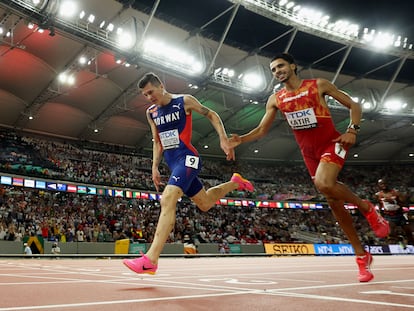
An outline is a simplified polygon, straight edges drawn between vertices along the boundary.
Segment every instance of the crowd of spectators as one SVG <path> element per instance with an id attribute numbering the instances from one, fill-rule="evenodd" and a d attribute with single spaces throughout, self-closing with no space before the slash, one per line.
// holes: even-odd
<path id="1" fill-rule="evenodd" d="M 129 238 L 139 241 L 151 242 L 154 233 L 159 211 L 159 202 L 150 200 L 117 198 L 102 196 L 67 193 L 17 187 L 0 186 L 0 240 L 22 240 L 29 235 L 38 235 L 46 239 L 64 242 L 82 241 L 111 242 L 121 238 Z M 0 153 L 0 172 L 60 180 L 155 191 L 151 178 L 151 158 L 147 155 L 117 146 L 103 146 L 87 142 L 71 142 L 24 135 L 8 130 L 1 130 L 0 134 L 2 147 Z M 181 243 L 185 234 L 193 236 L 197 243 L 220 243 L 224 240 L 233 243 L 296 242 L 298 231 L 311 232 L 320 238 L 320 242 L 336 243 L 347 241 L 329 210 L 276 209 L 252 207 L 216 206 L 207 213 L 201 212 L 185 197 L 179 204 L 175 229 L 171 234 L 168 243 Z M 203 172 L 200 176 L 207 187 L 213 186 L 229 178 L 234 171 L 238 171 L 254 182 L 256 189 L 253 194 L 235 191 L 230 196 L 284 201 L 291 200 L 322 201 L 323 197 L 317 193 L 303 164 L 229 162 L 205 159 Z M 340 178 L 362 197 L 372 199 L 376 190 L 376 181 L 385 176 L 399 189 L 409 194 L 410 203 L 414 201 L 413 165 L 394 165 L 382 166 L 345 166 Z M 373 236 L 365 220 L 357 210 L 353 210 L 354 221 L 364 243 L 383 243 Z M 169 176 L 164 165 L 160 170 L 164 176 Z"/>
<path id="2" fill-rule="evenodd" d="M 37 235 L 46 240 L 65 242 L 112 242 L 118 239 L 129 238 L 136 241 L 151 242 L 154 234 L 159 211 L 159 201 L 120 198 L 49 191 L 16 187 L 3 187 L 0 202 L 0 240 L 21 241 L 26 237 Z M 220 243 L 225 239 L 228 243 L 257 244 L 269 242 L 297 242 L 296 234 L 301 230 L 319 235 L 321 243 L 338 243 L 346 241 L 339 227 L 328 209 L 318 210 L 285 209 L 225 206 L 217 205 L 206 213 L 200 211 L 188 200 L 183 199 L 179 204 L 175 228 L 169 238 L 168 243 L 181 243 L 185 234 L 191 235 L 197 243 Z M 355 218 L 367 243 L 375 240 L 363 218 L 356 211 Z"/>

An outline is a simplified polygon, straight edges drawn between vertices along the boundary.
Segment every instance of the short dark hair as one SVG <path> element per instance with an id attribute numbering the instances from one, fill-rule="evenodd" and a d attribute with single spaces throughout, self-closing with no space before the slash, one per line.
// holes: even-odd
<path id="1" fill-rule="evenodd" d="M 277 59 L 282 59 L 286 61 L 290 64 L 295 64 L 296 66 L 295 70 L 294 71 L 296 75 L 297 73 L 297 66 L 296 62 L 294 58 L 291 54 L 283 52 L 284 53 L 279 53 L 275 55 L 271 61 L 272 62 L 276 60 Z"/>
<path id="2" fill-rule="evenodd" d="M 162 84 L 161 80 L 160 79 L 157 75 L 152 72 L 148 72 L 150 73 L 146 73 L 139 81 L 137 85 L 139 89 L 142 89 L 149 83 L 153 84 L 154 86 L 158 86 Z"/>

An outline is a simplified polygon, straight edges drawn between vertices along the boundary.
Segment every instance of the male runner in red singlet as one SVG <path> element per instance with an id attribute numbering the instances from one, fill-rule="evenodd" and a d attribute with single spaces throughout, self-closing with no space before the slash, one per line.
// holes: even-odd
<path id="1" fill-rule="evenodd" d="M 407 244 L 414 245 L 414 239 L 409 220 L 405 212 L 404 214 L 403 205 L 406 200 L 406 196 L 402 193 L 396 189 L 389 187 L 386 178 L 378 179 L 378 186 L 380 190 L 375 195 L 382 209 L 382 213 L 385 219 L 390 223 L 391 227 L 391 232 L 390 236 L 396 237 L 396 227 L 401 227 L 404 231 L 407 240 Z"/>
<path id="2" fill-rule="evenodd" d="M 269 130 L 278 110 L 282 112 L 293 131 L 297 142 L 301 150 L 305 163 L 317 189 L 325 196 L 333 213 L 354 249 L 359 270 L 359 282 L 367 282 L 373 279 L 373 275 L 370 270 L 372 256 L 364 250 L 352 221 L 352 217 L 344 207 L 345 202 L 357 205 L 378 237 L 386 237 L 389 232 L 389 224 L 377 213 L 373 204 L 358 197 L 345 185 L 337 181 L 337 177 L 343 166 L 349 148 L 355 143 L 361 118 L 361 107 L 347 95 L 327 80 L 321 79 L 302 80 L 297 75 L 297 66 L 292 56 L 286 53 L 280 53 L 270 62 L 270 68 L 275 79 L 284 84 L 284 88 L 268 98 L 265 114 L 258 126 L 249 132 L 241 136 L 235 135 L 231 138 L 234 146 L 247 142 L 255 141 L 265 136 Z M 327 95 L 332 97 L 350 110 L 350 123 L 345 133 L 341 134 L 335 128 L 325 97 Z"/>
<path id="3" fill-rule="evenodd" d="M 158 260 L 168 236 L 174 227 L 176 216 L 176 206 L 179 199 L 185 194 L 203 211 L 208 211 L 221 198 L 235 189 L 253 191 L 253 185 L 237 173 L 233 174 L 230 181 L 211 188 L 206 191 L 198 177 L 202 164 L 199 153 L 191 143 L 192 131 L 192 112 L 195 111 L 208 119 L 220 137 L 220 145 L 229 160 L 234 160 L 234 150 L 231 146 L 221 119 L 218 114 L 202 104 L 191 95 L 180 95 L 168 93 L 158 76 L 152 73 L 147 73 L 137 84 L 142 93 L 152 104 L 147 110 L 147 117 L 153 137 L 153 151 L 152 178 L 158 192 L 162 184 L 161 175 L 158 168 L 163 155 L 171 173 L 168 183 L 162 193 L 160 214 L 154 238 L 150 248 L 146 254 L 136 259 L 125 259 L 123 262 L 128 268 L 137 273 L 155 274 L 158 266 Z"/>

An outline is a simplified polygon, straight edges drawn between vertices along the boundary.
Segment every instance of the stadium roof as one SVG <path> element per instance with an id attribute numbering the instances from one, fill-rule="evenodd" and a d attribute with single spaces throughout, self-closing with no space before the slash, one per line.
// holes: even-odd
<path id="1" fill-rule="evenodd" d="M 148 104 L 136 91 L 136 82 L 149 70 L 159 74 L 171 93 L 191 93 L 203 103 L 220 114 L 229 133 L 244 133 L 257 125 L 264 113 L 264 103 L 275 85 L 267 69 L 270 58 L 277 52 L 288 51 L 298 60 L 301 78 L 322 77 L 335 82 L 337 86 L 354 96 L 379 103 L 377 107 L 364 113 L 364 120 L 357 144 L 352 150 L 349 162 L 414 162 L 414 135 L 414 51 L 407 48 L 382 50 L 334 37 L 282 18 L 251 5 L 252 1 L 209 0 L 205 1 L 164 0 L 158 1 L 150 0 L 130 1 L 98 0 L 78 1 L 85 12 L 93 12 L 97 19 L 128 26 L 132 19 L 141 38 L 158 37 L 167 42 L 167 51 L 174 45 L 202 53 L 206 68 L 204 73 L 197 75 L 185 74 L 115 46 L 109 39 L 89 34 L 74 26 L 37 11 L 33 11 L 22 5 L 25 1 L 0 0 L 0 25 L 3 29 L 0 47 L 0 125 L 21 130 L 79 140 L 88 140 L 135 147 L 142 151 L 151 150 L 152 142 L 145 115 Z M 363 26 L 397 33 L 414 43 L 414 26 L 408 1 L 379 2 L 375 1 L 304 1 L 297 0 L 298 5 L 315 7 L 329 14 L 333 20 L 347 19 Z M 279 115 L 267 137 L 260 141 L 238 147 L 236 153 L 238 158 L 278 161 L 301 161 L 301 156 L 289 128 Z M 269 84 L 259 92 L 246 92 L 217 80 L 213 72 L 219 68 L 233 68 L 238 73 L 253 66 L 259 68 Z M 194 115 L 193 142 L 203 156 L 223 157 L 215 132 L 205 118 Z M 334 106 L 332 111 L 339 130 L 344 131 L 349 121 L 349 111 Z M 401 98 L 408 104 L 402 111 L 387 110 L 380 105 L 383 100 Z M 62 71 L 72 75 L 74 79 L 72 86 L 58 81 Z M 30 22 L 38 26 L 43 23 L 46 31 L 42 33 L 27 27 Z M 80 66 L 77 58 L 85 54 L 90 62 Z M 280 1 L 257 1 L 270 6 Z"/>

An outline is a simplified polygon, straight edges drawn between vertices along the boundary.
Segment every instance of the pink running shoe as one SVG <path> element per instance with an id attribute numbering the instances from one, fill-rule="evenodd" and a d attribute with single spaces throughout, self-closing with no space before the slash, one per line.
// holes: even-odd
<path id="1" fill-rule="evenodd" d="M 243 178 L 240 174 L 236 173 L 234 173 L 231 178 L 231 181 L 239 184 L 239 188 L 238 186 L 237 190 L 246 190 L 252 192 L 254 191 L 254 188 L 251 182 L 246 179 Z"/>
<path id="2" fill-rule="evenodd" d="M 364 200 L 368 205 L 370 207 L 370 211 L 364 214 L 373 231 L 375 232 L 376 236 L 380 238 L 384 238 L 387 237 L 390 232 L 390 226 L 387 220 L 385 220 L 382 216 L 377 213 L 375 207 L 370 201 L 366 200 Z"/>
<path id="3" fill-rule="evenodd" d="M 358 256 L 357 255 L 356 260 L 359 270 L 358 278 L 359 282 L 368 282 L 374 278 L 374 276 L 371 271 L 370 268 L 371 263 L 372 265 L 373 259 L 373 258 L 371 254 L 367 252 L 366 251 L 364 256 Z"/>
<path id="4" fill-rule="evenodd" d="M 157 265 L 153 265 L 146 255 L 145 255 L 141 253 L 142 256 L 138 258 L 134 259 L 124 259 L 123 262 L 124 265 L 134 272 L 140 274 L 150 274 L 152 275 L 156 273 L 158 267 Z"/>

